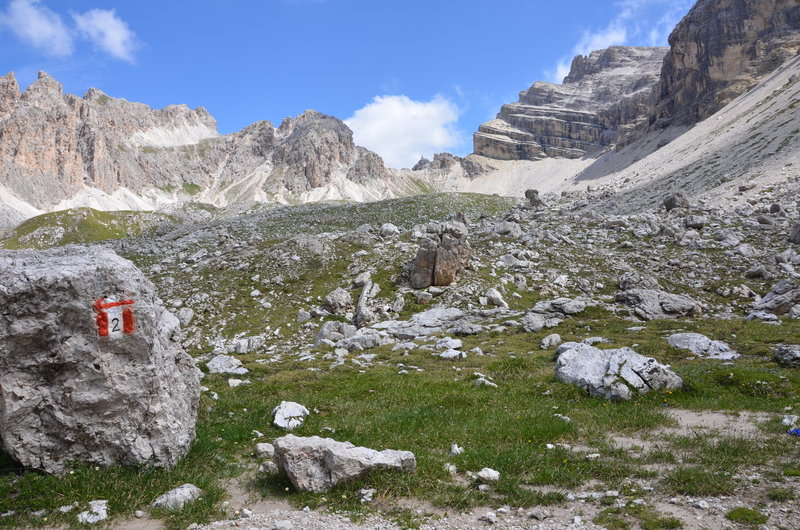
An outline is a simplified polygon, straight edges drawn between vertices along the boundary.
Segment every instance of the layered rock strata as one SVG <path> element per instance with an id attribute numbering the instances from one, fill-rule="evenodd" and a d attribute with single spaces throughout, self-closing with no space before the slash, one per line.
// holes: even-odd
<path id="1" fill-rule="evenodd" d="M 597 153 L 615 142 L 620 135 L 646 121 L 656 99 L 660 67 L 668 48 L 610 47 L 573 60 L 569 74 L 561 85 L 539 82 L 522 92 L 518 102 L 504 105 L 496 119 L 481 125 L 473 137 L 475 153 L 491 158 L 507 160 L 534 160 L 546 157 L 577 158 Z"/>

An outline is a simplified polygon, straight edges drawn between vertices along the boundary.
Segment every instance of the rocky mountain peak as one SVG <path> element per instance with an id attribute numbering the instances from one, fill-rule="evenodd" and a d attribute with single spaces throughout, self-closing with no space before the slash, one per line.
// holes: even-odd
<path id="1" fill-rule="evenodd" d="M 39 71 L 37 80 L 32 83 L 21 95 L 20 99 L 29 105 L 42 108 L 49 108 L 64 105 L 63 93 L 63 89 L 61 84 L 44 71 Z"/>
<path id="2" fill-rule="evenodd" d="M 4 76 L 0 77 L 0 117 L 9 113 L 15 108 L 20 95 L 19 90 L 19 85 L 12 71 Z"/>

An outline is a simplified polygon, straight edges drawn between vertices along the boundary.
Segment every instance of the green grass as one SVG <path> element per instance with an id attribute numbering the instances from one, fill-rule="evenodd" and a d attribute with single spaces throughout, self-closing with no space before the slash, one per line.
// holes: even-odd
<path id="1" fill-rule="evenodd" d="M 8 249 L 41 249 L 75 243 L 84 244 L 139 235 L 167 217 L 161 215 L 144 212 L 122 211 L 109 212 L 86 208 L 75 208 L 45 214 L 26 220 L 0 240 L 0 247 Z"/>
<path id="2" fill-rule="evenodd" d="M 725 515 L 728 519 L 734 522 L 750 526 L 757 526 L 766 523 L 768 519 L 767 516 L 755 510 L 744 507 L 739 507 L 730 511 Z"/>

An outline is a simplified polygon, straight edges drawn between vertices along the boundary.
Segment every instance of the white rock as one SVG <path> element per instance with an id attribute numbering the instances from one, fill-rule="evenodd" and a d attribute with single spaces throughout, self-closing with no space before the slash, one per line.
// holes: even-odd
<path id="1" fill-rule="evenodd" d="M 274 441 L 277 465 L 288 477 L 296 489 L 303 491 L 324 492 L 343 481 L 359 477 L 374 469 L 393 469 L 410 472 L 416 470 L 416 460 L 414 454 L 408 451 L 387 450 L 379 451 L 363 447 L 357 447 L 348 442 L 341 442 L 316 436 L 310 437 L 299 437 L 289 434 Z"/>
<path id="2" fill-rule="evenodd" d="M 373 501 L 373 497 L 377 490 L 372 488 L 367 489 L 363 489 L 359 490 L 359 499 L 362 504 L 370 503 Z"/>
<path id="3" fill-rule="evenodd" d="M 500 473 L 497 471 L 490 468 L 483 468 L 477 473 L 477 477 L 481 482 L 485 484 L 489 484 L 497 482 L 500 480 Z"/>
<path id="4" fill-rule="evenodd" d="M 274 457 L 274 446 L 269 443 L 258 443 L 255 447 L 255 451 L 258 458 L 271 459 Z"/>
<path id="5" fill-rule="evenodd" d="M 436 342 L 436 348 L 443 349 L 460 349 L 463 344 L 461 340 L 449 337 L 444 338 L 440 339 Z"/>
<path id="6" fill-rule="evenodd" d="M 80 512 L 77 516 L 79 522 L 83 524 L 93 524 L 104 520 L 108 518 L 108 500 L 94 500 L 89 502 L 89 511 Z"/>
<path id="7" fill-rule="evenodd" d="M 496 524 L 497 522 L 497 515 L 493 512 L 489 511 L 484 514 L 480 519 L 485 521 L 489 523 L 490 524 Z"/>
<path id="8" fill-rule="evenodd" d="M 219 354 L 210 360 L 206 365 L 210 373 L 216 373 L 240 375 L 247 374 L 249 370 L 243 367 L 241 361 L 235 357 L 223 354 Z"/>
<path id="9" fill-rule="evenodd" d="M 293 530 L 294 526 L 290 520 L 279 520 L 274 523 L 271 530 Z"/>
<path id="10" fill-rule="evenodd" d="M 484 295 L 490 305 L 497 307 L 500 307 L 508 309 L 508 304 L 503 298 L 499 291 L 494 288 L 489 288 Z"/>
<path id="11" fill-rule="evenodd" d="M 679 333 L 668 336 L 668 342 L 673 348 L 686 349 L 699 357 L 726 360 L 731 360 L 740 357 L 740 354 L 731 349 L 730 346 L 723 342 L 711 339 L 699 333 Z"/>
<path id="12" fill-rule="evenodd" d="M 466 353 L 459 350 L 449 349 L 439 354 L 439 357 L 450 360 L 458 359 L 462 359 L 467 357 Z"/>
<path id="13" fill-rule="evenodd" d="M 290 431 L 300 426 L 304 421 L 305 417 L 309 415 L 309 410 L 300 403 L 283 401 L 273 410 L 273 424 L 277 427 L 285 429 Z"/>
<path id="14" fill-rule="evenodd" d="M 553 333 L 543 338 L 540 342 L 540 349 L 545 350 L 553 348 L 559 345 L 562 342 L 561 335 Z"/>
<path id="15" fill-rule="evenodd" d="M 486 386 L 494 388 L 497 388 L 498 386 L 497 384 L 491 381 L 490 381 L 484 377 L 480 377 L 475 380 L 475 385 L 480 387 L 481 386 Z"/>
<path id="16" fill-rule="evenodd" d="M 556 378 L 563 382 L 579 386 L 594 396 L 614 400 L 630 400 L 634 391 L 643 394 L 652 390 L 681 388 L 683 383 L 680 377 L 664 365 L 659 364 L 655 359 L 645 357 L 628 348 L 609 350 L 602 350 L 586 344 L 567 343 L 560 346 L 557 351 L 564 349 L 559 355 L 556 364 Z"/>
<path id="17" fill-rule="evenodd" d="M 202 495 L 202 490 L 192 484 L 187 483 L 164 493 L 153 501 L 152 507 L 159 508 L 171 511 L 178 511 L 183 509 L 185 505 L 191 503 Z"/>
<path id="18" fill-rule="evenodd" d="M 451 455 L 456 456 L 462 454 L 465 450 L 456 443 L 452 443 L 454 444 L 451 444 L 450 453 Z"/>

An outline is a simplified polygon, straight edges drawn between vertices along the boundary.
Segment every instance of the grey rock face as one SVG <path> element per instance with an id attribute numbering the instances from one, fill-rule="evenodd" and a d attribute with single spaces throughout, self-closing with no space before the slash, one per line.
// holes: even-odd
<path id="1" fill-rule="evenodd" d="M 743 93 L 756 83 L 760 77 L 774 70 L 788 59 L 795 56 L 800 40 L 800 13 L 794 0 L 698 0 L 669 36 L 670 49 L 663 62 L 658 101 L 654 117 L 657 126 L 680 125 L 691 125 L 711 115 L 737 96 Z"/>
<path id="2" fill-rule="evenodd" d="M 439 286 L 449 285 L 469 266 L 470 250 L 468 239 L 468 229 L 463 223 L 456 221 L 449 221 L 444 223 L 429 223 L 425 228 L 425 234 L 422 239 L 413 266 L 410 279 L 411 287 L 415 289 L 422 289 L 432 285 Z"/>
<path id="3" fill-rule="evenodd" d="M 163 307 L 151 284 L 132 263 L 105 249 L 68 247 L 46 251 L 0 251 L 0 396 L 0 430 L 4 449 L 24 466 L 55 473 L 64 472 L 66 461 L 81 461 L 104 465 L 134 465 L 173 466 L 187 451 L 195 435 L 195 423 L 200 390 L 198 371 L 177 340 L 178 320 Z M 130 305 L 98 310 L 95 303 L 104 300 L 134 301 Z M 108 329 L 108 336 L 98 335 L 102 328 Z M 101 313 L 108 315 L 104 327 Z M 132 319 L 123 309 L 131 310 Z"/>
<path id="4" fill-rule="evenodd" d="M 183 509 L 185 505 L 191 503 L 202 495 L 202 490 L 194 485 L 188 483 L 182 485 L 159 496 L 152 504 L 153 507 L 160 508 L 171 511 L 178 511 Z"/>
<path id="5" fill-rule="evenodd" d="M 611 400 L 629 400 L 637 394 L 645 394 L 652 390 L 671 389 L 681 388 L 683 383 L 680 377 L 666 366 L 659 363 L 654 359 L 645 357 L 628 348 L 623 348 L 612 350 L 601 350 L 589 344 L 562 344 L 556 364 L 555 376 L 560 381 L 579 386 L 595 397 L 601 397 Z"/>
<path id="6" fill-rule="evenodd" d="M 491 158 L 510 160 L 533 160 L 545 157 L 579 158 L 587 154 L 593 154 L 614 143 L 620 134 L 646 121 L 656 97 L 662 59 L 667 52 L 667 48 L 639 48 L 615 46 L 583 56 L 576 56 L 572 63 L 570 73 L 561 85 L 539 82 L 522 92 L 518 102 L 504 105 L 495 119 L 481 125 L 473 137 L 474 153 Z"/>
<path id="7" fill-rule="evenodd" d="M 409 472 L 416 471 L 416 460 L 414 454 L 408 451 L 389 450 L 379 451 L 363 447 L 357 447 L 348 442 L 339 442 L 331 439 L 316 437 L 298 437 L 291 434 L 275 440 L 275 456 L 279 469 L 286 474 L 296 489 L 303 491 L 324 492 L 341 482 L 359 477 L 374 469 L 393 469 Z"/>
<path id="8" fill-rule="evenodd" d="M 690 351 L 699 357 L 727 360 L 735 359 L 742 356 L 729 347 L 730 346 L 723 342 L 711 339 L 699 333 L 679 333 L 668 336 L 668 342 L 673 348 L 685 349 Z"/>
<path id="9" fill-rule="evenodd" d="M 675 318 L 683 316 L 696 316 L 702 313 L 702 308 L 698 302 L 687 296 L 668 293 L 663 291 L 646 289 L 631 289 L 619 292 L 616 296 L 616 301 L 621 302 L 633 308 L 635 315 L 644 320 L 649 320 L 669 318 Z"/>

